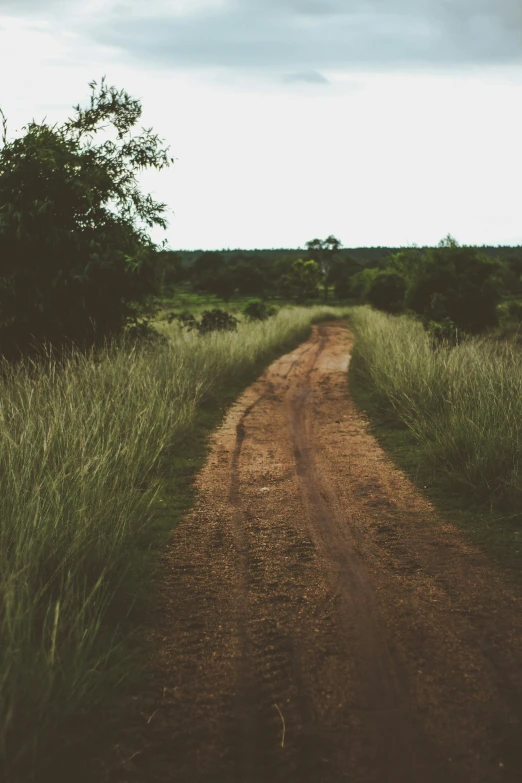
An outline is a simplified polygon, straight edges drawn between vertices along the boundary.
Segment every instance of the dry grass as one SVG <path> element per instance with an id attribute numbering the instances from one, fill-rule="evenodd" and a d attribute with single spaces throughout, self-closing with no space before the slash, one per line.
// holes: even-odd
<path id="1" fill-rule="evenodd" d="M 139 578 L 135 565 L 141 553 L 154 545 L 149 523 L 160 486 L 158 472 L 162 457 L 191 432 L 207 395 L 264 363 L 306 336 L 312 319 L 338 315 L 339 311 L 319 307 L 286 309 L 265 323 L 241 324 L 237 333 L 217 333 L 202 337 L 182 331 L 176 324 L 161 327 L 169 339 L 168 345 L 146 349 L 115 343 L 92 355 L 73 352 L 61 369 L 51 360 L 43 365 L 3 366 L 0 382 L 0 641 L 0 776 L 9 781 L 30 781 L 45 758 L 60 747 L 60 733 L 104 699 L 109 689 L 126 677 L 126 656 L 133 647 L 128 638 L 122 639 L 118 626 L 130 606 L 125 584 Z"/>
<path id="2" fill-rule="evenodd" d="M 384 408 L 389 409 L 410 428 L 426 461 L 460 491 L 469 494 L 472 499 L 518 513 L 522 496 L 522 367 L 519 350 L 515 344 L 482 338 L 469 339 L 454 347 L 446 344 L 434 351 L 429 337 L 419 322 L 407 317 L 393 317 L 365 308 L 355 308 L 350 317 L 357 336 L 354 354 L 359 371 Z"/>

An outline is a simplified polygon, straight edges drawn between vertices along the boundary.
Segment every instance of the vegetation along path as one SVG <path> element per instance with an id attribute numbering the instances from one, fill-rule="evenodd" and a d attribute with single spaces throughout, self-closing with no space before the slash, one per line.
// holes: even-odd
<path id="1" fill-rule="evenodd" d="M 223 783 L 339 783 L 478 782 L 522 780 L 522 601 L 503 574 L 453 526 L 446 523 L 387 458 L 348 396 L 347 373 L 352 337 L 341 323 L 314 326 L 310 340 L 276 362 L 239 399 L 214 437 L 212 452 L 198 479 L 198 503 L 172 538 L 165 560 L 162 621 L 156 632 L 161 657 L 144 713 L 147 717 L 132 758 L 113 772 L 115 781 Z"/>

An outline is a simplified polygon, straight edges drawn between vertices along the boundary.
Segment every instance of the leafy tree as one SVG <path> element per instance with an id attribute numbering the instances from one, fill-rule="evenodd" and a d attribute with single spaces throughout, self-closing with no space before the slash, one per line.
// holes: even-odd
<path id="1" fill-rule="evenodd" d="M 504 261 L 503 280 L 506 294 L 517 295 L 522 295 L 522 253 L 514 251 Z"/>
<path id="2" fill-rule="evenodd" d="M 288 280 L 292 270 L 292 265 L 296 258 L 289 253 L 282 253 L 272 257 L 269 263 L 264 270 L 266 276 L 267 286 L 267 294 L 276 295 L 290 296 L 288 289 Z"/>
<path id="3" fill-rule="evenodd" d="M 502 262 L 484 255 L 477 247 L 460 246 L 451 236 L 447 236 L 436 248 L 428 248 L 422 255 L 418 264 L 412 273 L 406 296 L 406 306 L 428 320 L 442 322 L 448 319 L 459 329 L 472 332 L 477 332 L 498 322 L 497 307 L 501 297 L 502 285 Z"/>
<path id="4" fill-rule="evenodd" d="M 402 308 L 407 285 L 406 279 L 400 272 L 392 268 L 376 271 L 369 281 L 365 291 L 365 299 L 376 308 L 385 311 L 393 313 L 398 311 Z"/>
<path id="5" fill-rule="evenodd" d="M 353 296 L 352 292 L 351 283 L 351 276 L 347 274 L 340 276 L 338 276 L 334 283 L 334 290 L 336 298 L 341 300 L 345 299 L 349 299 Z"/>
<path id="6" fill-rule="evenodd" d="M 306 242 L 306 246 L 312 259 L 318 264 L 322 275 L 323 281 L 324 301 L 327 302 L 328 292 L 328 288 L 331 282 L 330 275 L 336 254 L 342 246 L 340 240 L 331 235 L 324 240 L 316 239 Z"/>
<path id="7" fill-rule="evenodd" d="M 230 274 L 234 281 L 235 289 L 240 296 L 264 296 L 268 286 L 266 276 L 256 263 L 254 258 L 249 259 L 242 256 L 236 256 L 231 258 L 229 264 Z"/>
<path id="8" fill-rule="evenodd" d="M 352 298 L 353 294 L 351 288 L 351 278 L 361 270 L 360 264 L 357 260 L 350 256 L 345 256 L 342 258 L 337 257 L 332 264 L 329 275 L 331 283 L 334 285 L 335 296 L 339 299 L 345 299 Z"/>
<path id="9" fill-rule="evenodd" d="M 135 137 L 131 132 L 142 114 L 141 104 L 122 90 L 107 86 L 103 77 L 99 87 L 95 81 L 90 83 L 91 95 L 89 108 L 74 107 L 75 114 L 60 127 L 30 122 L 23 137 L 8 142 L 5 124 L 0 157 L 0 349 L 4 355 L 17 356 L 30 349 L 35 340 L 59 346 L 70 340 L 80 343 L 93 343 L 110 334 L 118 333 L 135 312 L 134 303 L 144 304 L 158 289 L 157 249 L 147 234 L 147 228 L 167 225 L 163 216 L 166 206 L 143 194 L 138 187 L 137 174 L 147 168 L 163 169 L 173 162 L 157 135 L 147 128 Z M 101 130 L 109 131 L 110 138 L 98 139 Z"/>
<path id="10" fill-rule="evenodd" d="M 308 260 L 298 259 L 292 262 L 291 271 L 282 278 L 282 289 L 284 294 L 294 299 L 298 303 L 303 303 L 305 300 L 317 298 L 318 294 L 318 287 L 322 277 L 321 271 L 319 265 L 313 260 Z"/>
<path id="11" fill-rule="evenodd" d="M 418 247 L 414 246 L 413 247 L 403 248 L 395 253 L 390 254 L 385 260 L 386 264 L 385 268 L 390 268 L 396 270 L 404 279 L 410 279 L 421 262 L 421 252 Z"/>
<path id="12" fill-rule="evenodd" d="M 263 273 L 255 266 L 254 261 L 242 253 L 234 255 L 227 261 L 222 253 L 215 251 L 206 251 L 199 256 L 193 266 L 191 276 L 196 289 L 217 295 L 228 302 L 231 297 L 236 293 L 243 296 L 248 295 L 263 294 L 266 284 Z"/>
<path id="13" fill-rule="evenodd" d="M 361 301 L 365 300 L 367 292 L 368 291 L 375 276 L 378 274 L 379 270 L 372 268 L 368 268 L 360 271 L 350 277 L 348 290 L 350 296 Z"/>
<path id="14" fill-rule="evenodd" d="M 225 259 L 222 253 L 215 251 L 204 251 L 196 259 L 192 268 L 192 279 L 197 287 L 204 286 L 207 280 L 217 275 L 225 266 Z"/>
<path id="15" fill-rule="evenodd" d="M 217 272 L 203 280 L 199 285 L 202 289 L 219 297 L 227 303 L 234 294 L 236 289 L 236 282 L 234 276 L 227 267 L 224 267 Z"/>
<path id="16" fill-rule="evenodd" d="M 186 275 L 186 271 L 183 266 L 182 257 L 180 252 L 168 250 L 161 250 L 158 254 L 157 262 L 158 270 L 159 288 L 162 293 L 168 292 L 172 292 L 175 285 L 183 281 Z"/>

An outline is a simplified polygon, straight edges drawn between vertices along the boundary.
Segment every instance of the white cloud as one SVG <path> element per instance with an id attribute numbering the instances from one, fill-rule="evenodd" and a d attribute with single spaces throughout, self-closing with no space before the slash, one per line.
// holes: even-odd
<path id="1" fill-rule="evenodd" d="M 69 22 L 76 13 L 87 13 L 86 6 L 70 4 L 65 18 L 39 15 L 1 16 L 6 0 L 0 0 L 0 71 L 10 77 L 3 82 L 0 104 L 7 115 L 11 135 L 30 119 L 62 122 L 77 102 L 85 103 L 89 94 L 88 82 L 106 74 L 108 82 L 143 100 L 143 125 L 152 126 L 170 145 L 177 162 L 171 170 L 143 175 L 143 184 L 175 212 L 167 235 L 172 247 L 196 248 L 301 246 L 312 236 L 338 235 L 346 245 L 391 245 L 435 243 L 450 231 L 459 241 L 481 244 L 522 243 L 518 190 L 522 174 L 520 153 L 522 66 L 483 66 L 473 73 L 459 68 L 392 71 L 372 63 L 367 67 L 348 68 L 342 63 L 322 69 L 298 60 L 265 68 L 226 68 L 211 61 L 195 70 L 150 58 L 147 50 L 138 48 L 132 57 L 90 35 L 88 26 Z M 310 2 L 304 21 L 312 41 L 315 15 L 327 16 Z M 416 37 L 435 35 L 434 29 L 418 16 Z M 359 33 L 364 43 L 365 22 L 359 18 Z M 329 83 L 312 83 L 315 71 Z M 279 12 L 291 13 L 290 1 Z M 327 10 L 334 15 L 335 2 Z"/>

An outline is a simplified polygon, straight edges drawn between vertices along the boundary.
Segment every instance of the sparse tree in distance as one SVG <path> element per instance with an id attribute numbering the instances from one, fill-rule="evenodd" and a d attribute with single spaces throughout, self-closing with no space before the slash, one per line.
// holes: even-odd
<path id="1" fill-rule="evenodd" d="M 325 240 L 315 239 L 308 241 L 305 245 L 311 257 L 318 265 L 322 274 L 323 282 L 324 300 L 326 303 L 328 296 L 328 288 L 331 282 L 330 275 L 336 254 L 342 246 L 340 240 L 330 234 Z"/>

